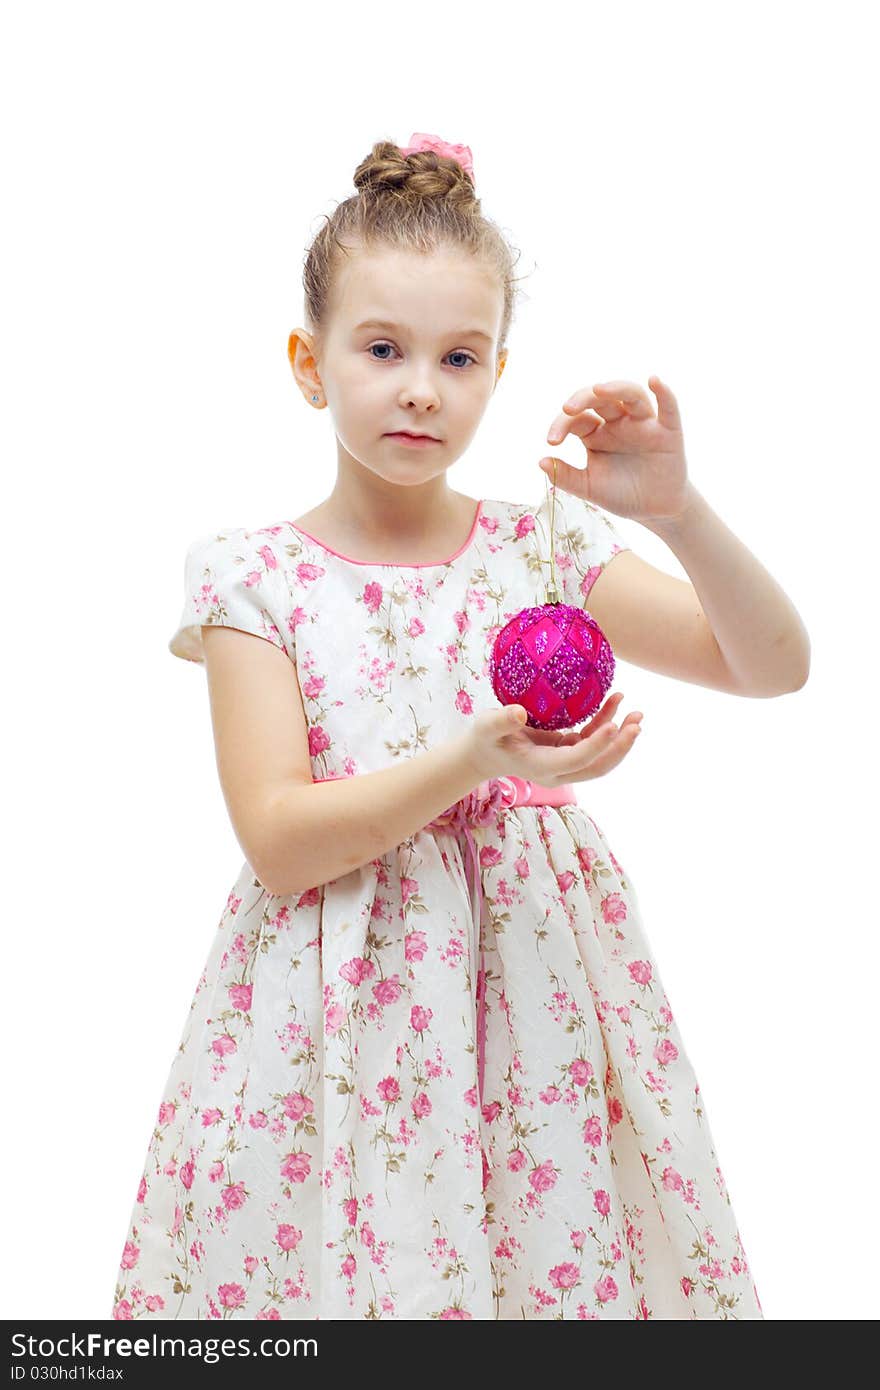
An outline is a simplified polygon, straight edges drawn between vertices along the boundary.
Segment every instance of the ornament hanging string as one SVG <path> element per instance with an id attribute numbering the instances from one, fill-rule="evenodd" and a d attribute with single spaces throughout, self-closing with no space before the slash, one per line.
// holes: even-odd
<path id="1" fill-rule="evenodd" d="M 549 584 L 545 584 L 545 602 L 552 604 L 560 602 L 556 581 L 555 560 L 555 512 L 557 468 L 557 460 L 553 458 L 553 482 L 549 486 L 547 473 L 545 473 L 545 485 L 552 487 L 549 503 L 550 517 L 550 579 Z"/>

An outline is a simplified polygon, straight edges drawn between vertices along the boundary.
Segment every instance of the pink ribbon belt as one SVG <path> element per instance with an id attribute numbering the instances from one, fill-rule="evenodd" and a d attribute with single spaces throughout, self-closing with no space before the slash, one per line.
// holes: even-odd
<path id="1" fill-rule="evenodd" d="M 425 830 L 449 830 L 462 832 L 466 838 L 468 851 L 471 857 L 472 881 L 476 899 L 476 907 L 472 906 L 472 962 L 479 960 L 474 1001 L 477 1044 L 479 1108 L 482 1112 L 485 1065 L 485 966 L 482 939 L 482 895 L 480 866 L 471 826 L 487 824 L 498 816 L 499 812 L 511 806 L 537 805 L 558 806 L 576 804 L 575 788 L 571 783 L 552 788 L 515 777 L 498 777 L 482 782 L 471 792 L 426 825 Z M 341 776 L 312 779 L 317 781 L 344 780 Z M 484 1188 L 488 1177 L 484 1154 Z"/>

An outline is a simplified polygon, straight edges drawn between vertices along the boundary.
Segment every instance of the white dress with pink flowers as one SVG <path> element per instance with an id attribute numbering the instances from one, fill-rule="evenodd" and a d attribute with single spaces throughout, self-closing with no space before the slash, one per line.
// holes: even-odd
<path id="1" fill-rule="evenodd" d="M 472 983 L 472 900 L 464 835 L 457 828 L 417 830 L 391 852 L 323 885 L 285 897 L 269 894 L 245 861 L 223 907 L 179 1042 L 153 1039 L 173 1057 L 137 1187 L 116 1280 L 112 1316 L 123 1319 L 761 1319 L 761 1307 L 715 1151 L 706 1108 L 648 941 L 633 884 L 588 810 L 591 783 L 579 783 L 575 806 L 509 806 L 472 832 L 478 849 L 486 971 L 483 1105 L 478 1102 Z M 351 777 L 394 765 L 463 732 L 479 711 L 497 707 L 487 668 L 494 635 L 519 610 L 544 601 L 549 504 L 536 507 L 484 499 L 462 549 L 441 564 L 371 564 L 341 556 L 288 521 L 253 531 L 236 527 L 197 541 L 186 555 L 184 610 L 169 649 L 187 661 L 202 662 L 201 624 L 229 625 L 270 641 L 294 663 L 308 720 L 313 777 Z M 556 569 L 563 600 L 585 606 L 592 583 L 625 542 L 599 508 L 556 490 Z"/>

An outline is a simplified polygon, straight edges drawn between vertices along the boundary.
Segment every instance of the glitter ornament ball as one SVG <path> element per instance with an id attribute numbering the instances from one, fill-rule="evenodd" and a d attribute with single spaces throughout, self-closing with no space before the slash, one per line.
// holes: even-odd
<path id="1" fill-rule="evenodd" d="M 598 709 L 613 681 L 615 662 L 612 649 L 600 627 L 586 610 L 558 602 L 521 610 L 499 633 L 492 647 L 489 669 L 494 691 L 501 705 L 520 704 L 527 710 L 527 724 L 536 729 L 549 730 L 565 729 L 580 724 Z"/>

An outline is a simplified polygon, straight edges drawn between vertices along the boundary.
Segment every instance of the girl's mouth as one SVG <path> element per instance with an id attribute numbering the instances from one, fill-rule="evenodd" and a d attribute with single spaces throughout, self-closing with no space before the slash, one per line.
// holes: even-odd
<path id="1" fill-rule="evenodd" d="M 399 443 L 416 447 L 422 447 L 441 442 L 429 436 L 415 436 L 402 432 L 387 434 L 386 436 Z"/>

